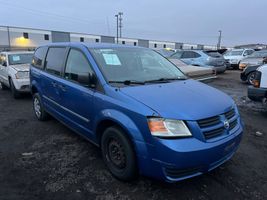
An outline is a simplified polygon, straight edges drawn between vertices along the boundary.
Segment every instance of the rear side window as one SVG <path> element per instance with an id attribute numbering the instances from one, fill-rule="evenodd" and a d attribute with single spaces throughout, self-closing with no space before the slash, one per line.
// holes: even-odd
<path id="1" fill-rule="evenodd" d="M 41 47 L 37 49 L 34 54 L 32 62 L 32 65 L 35 67 L 42 69 L 44 65 L 44 60 L 46 55 L 47 49 L 47 47 Z"/>
<path id="2" fill-rule="evenodd" d="M 196 58 L 201 56 L 197 53 L 192 51 L 185 51 L 182 56 L 182 58 Z"/>
<path id="3" fill-rule="evenodd" d="M 219 53 L 217 52 L 210 52 L 206 51 L 208 52 L 203 52 L 205 53 L 211 57 L 213 57 L 218 58 L 223 56 Z"/>
<path id="4" fill-rule="evenodd" d="M 73 49 L 71 49 L 68 56 L 66 65 L 65 74 L 64 76 L 66 79 L 74 81 L 86 86 L 87 83 L 88 85 L 89 75 L 93 75 L 93 71 L 87 59 L 83 54 L 83 53 L 77 50 Z"/>
<path id="5" fill-rule="evenodd" d="M 61 73 L 63 68 L 63 63 L 66 49 L 61 47 L 51 47 L 53 48 L 49 48 L 46 60 L 46 71 L 53 74 L 58 75 L 58 76 L 62 74 Z"/>

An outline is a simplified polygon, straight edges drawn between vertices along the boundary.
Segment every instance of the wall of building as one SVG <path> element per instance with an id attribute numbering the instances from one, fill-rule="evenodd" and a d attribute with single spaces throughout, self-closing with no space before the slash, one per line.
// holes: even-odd
<path id="1" fill-rule="evenodd" d="M 9 27 L 10 43 L 12 49 L 21 48 L 27 49 L 28 48 L 34 48 L 46 44 L 53 42 L 81 42 L 79 41 L 87 42 L 91 42 L 116 43 L 116 38 L 112 36 L 106 36 L 96 35 L 81 33 L 75 33 L 55 31 L 44 30 L 34 29 L 15 27 Z M 172 42 L 163 41 L 149 40 L 129 38 L 119 38 L 118 43 L 120 44 L 141 46 L 150 48 L 155 49 L 169 48 L 176 49 L 216 49 L 215 46 L 196 44 L 191 44 Z M 9 44 L 7 27 L 0 26 L 0 50 L 9 47 Z"/>
<path id="2" fill-rule="evenodd" d="M 9 28 L 10 34 L 10 43 L 12 47 L 16 48 L 20 47 L 27 48 L 32 48 L 37 47 L 41 45 L 47 44 L 51 42 L 51 33 L 50 31 L 36 30 L 29 29 L 15 28 Z"/>
<path id="3" fill-rule="evenodd" d="M 173 42 L 172 44 L 172 42 L 156 41 L 149 41 L 149 48 L 158 49 L 166 48 L 170 48 L 174 49 L 175 47 L 175 43 Z"/>
<path id="4" fill-rule="evenodd" d="M 90 43 L 101 42 L 101 36 L 94 35 L 84 34 L 74 33 L 70 33 L 70 41 L 73 42 L 88 42 Z"/>

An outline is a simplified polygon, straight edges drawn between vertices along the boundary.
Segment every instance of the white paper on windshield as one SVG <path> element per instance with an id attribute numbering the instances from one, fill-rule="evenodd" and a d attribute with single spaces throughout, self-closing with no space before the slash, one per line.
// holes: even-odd
<path id="1" fill-rule="evenodd" d="M 12 56 L 12 60 L 15 61 L 13 62 L 20 61 L 20 56 Z"/>
<path id="2" fill-rule="evenodd" d="M 121 65 L 121 63 L 117 55 L 115 54 L 104 54 L 103 52 L 102 56 L 103 55 L 105 62 L 107 65 L 117 65 L 115 66 Z"/>

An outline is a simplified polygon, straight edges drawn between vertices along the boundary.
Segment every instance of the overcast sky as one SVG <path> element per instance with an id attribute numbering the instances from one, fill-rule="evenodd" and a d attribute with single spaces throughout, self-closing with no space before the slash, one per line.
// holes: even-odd
<path id="1" fill-rule="evenodd" d="M 266 23 L 267 15 L 267 0 L 75 0 L 0 0 L 0 25 L 5 25 L 66 31 L 87 33 L 94 34 L 111 35 L 115 36 L 116 32 L 116 20 L 114 15 L 121 10 L 124 14 L 123 19 L 123 36 L 128 37 L 194 43 L 216 45 L 218 37 L 218 29 L 223 31 L 222 45 L 231 46 L 239 44 L 256 43 L 266 43 L 267 29 Z"/>

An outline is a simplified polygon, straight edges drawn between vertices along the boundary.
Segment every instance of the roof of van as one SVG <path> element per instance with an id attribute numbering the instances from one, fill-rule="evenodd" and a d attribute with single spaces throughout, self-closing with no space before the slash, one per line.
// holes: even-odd
<path id="1" fill-rule="evenodd" d="M 89 48 L 144 48 L 144 47 L 128 45 L 121 44 L 107 43 L 94 43 L 78 42 L 61 42 L 57 43 L 51 43 L 47 45 L 42 45 L 45 46 L 85 46 Z"/>

